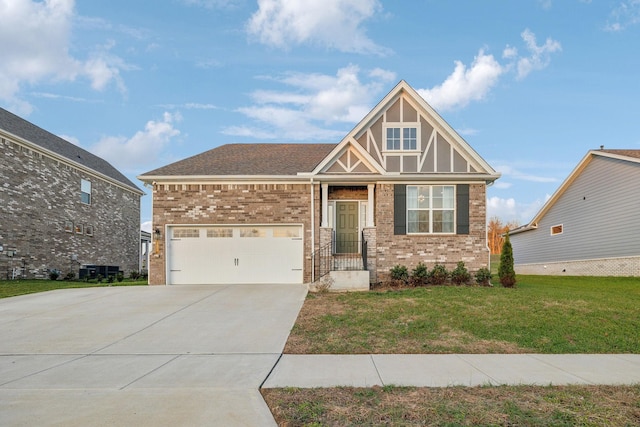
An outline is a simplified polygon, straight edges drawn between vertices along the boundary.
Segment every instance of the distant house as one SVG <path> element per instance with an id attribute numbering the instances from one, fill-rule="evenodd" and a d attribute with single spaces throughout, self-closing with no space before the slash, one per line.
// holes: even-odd
<path id="1" fill-rule="evenodd" d="M 472 272 L 488 265 L 489 257 L 486 238 L 486 187 L 500 175 L 405 82 L 401 82 L 337 144 L 232 144 L 222 146 L 144 174 L 138 177 L 153 188 L 153 251 L 150 261 L 150 284 L 228 283 L 310 283 L 328 272 L 359 269 L 365 286 L 388 277 L 390 268 L 398 264 L 413 268 L 421 261 L 431 268 L 437 263 L 452 269 L 462 260 Z"/>
<path id="2" fill-rule="evenodd" d="M 139 269 L 140 231 L 140 197 L 144 194 L 140 189 L 106 161 L 56 136 L 5 110 L 0 107 L 0 259 L 0 277 L 47 277 L 48 270 L 60 270 L 63 276 L 70 271 L 78 275 L 80 265 L 102 265 L 117 266 L 126 273 Z"/>
<path id="3" fill-rule="evenodd" d="M 609 276 L 640 276 L 640 150 L 629 150 L 601 149 L 589 151 L 573 171 L 530 223 L 511 231 L 510 236 L 513 250 L 516 273 L 531 274 Z"/>

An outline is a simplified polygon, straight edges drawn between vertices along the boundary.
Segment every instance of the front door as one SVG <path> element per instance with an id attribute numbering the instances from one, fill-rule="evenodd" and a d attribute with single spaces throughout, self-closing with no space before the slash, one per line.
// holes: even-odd
<path id="1" fill-rule="evenodd" d="M 359 214 L 358 209 L 359 202 L 336 202 L 336 245 L 335 252 L 339 254 L 344 253 L 359 253 L 358 231 L 359 229 L 358 218 Z"/>

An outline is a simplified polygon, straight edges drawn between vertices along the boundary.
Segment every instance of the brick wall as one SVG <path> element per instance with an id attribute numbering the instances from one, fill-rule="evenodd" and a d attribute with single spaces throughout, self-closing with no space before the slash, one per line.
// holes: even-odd
<path id="1" fill-rule="evenodd" d="M 5 278 L 8 268 L 26 266 L 26 278 L 47 277 L 47 269 L 60 269 L 63 275 L 72 270 L 77 274 L 80 264 L 117 265 L 126 273 L 139 268 L 140 223 L 140 196 L 34 151 L 2 138 L 0 146 L 0 242 L 5 249 L 13 248 L 18 249 L 13 261 L 4 253 L 0 253 L 0 278 Z M 80 202 L 80 182 L 82 178 L 92 182 L 92 204 L 88 205 Z M 66 221 L 83 226 L 83 234 L 65 232 Z M 85 235 L 87 226 L 93 227 L 93 236 Z M 72 260 L 72 255 L 77 255 L 77 261 Z"/>
<path id="2" fill-rule="evenodd" d="M 534 264 L 527 264 L 515 265 L 514 267 L 517 274 L 546 275 L 590 276 L 640 276 L 640 257 L 627 257 L 625 258 L 608 258 L 588 260 L 564 261 Z"/>
<path id="3" fill-rule="evenodd" d="M 192 185 L 174 184 L 155 184 L 153 191 L 153 227 L 165 230 L 165 225 L 178 224 L 212 225 L 217 224 L 239 225 L 246 224 L 304 224 L 304 255 L 305 259 L 304 272 L 304 282 L 311 281 L 311 199 L 310 184 L 196 184 Z M 166 273 L 163 235 L 161 240 L 153 243 L 150 265 L 150 284 L 166 284 Z M 320 186 L 315 184 L 315 242 L 319 241 Z"/>
<path id="4" fill-rule="evenodd" d="M 486 240 L 486 197 L 484 184 L 470 184 L 470 200 L 469 204 L 470 234 L 466 235 L 394 235 L 394 186 L 390 184 L 377 184 L 376 189 L 376 217 L 377 281 L 387 280 L 389 269 L 398 264 L 407 266 L 410 271 L 420 262 L 425 263 L 431 269 L 436 263 L 444 265 L 448 270 L 454 269 L 458 261 L 464 261 L 469 271 L 473 272 L 482 267 L 488 267 L 489 255 Z"/>

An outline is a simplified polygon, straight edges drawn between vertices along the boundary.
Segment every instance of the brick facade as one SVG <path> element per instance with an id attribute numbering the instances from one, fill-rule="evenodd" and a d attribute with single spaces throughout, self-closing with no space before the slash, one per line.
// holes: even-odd
<path id="1" fill-rule="evenodd" d="M 464 261 L 468 270 L 472 272 L 482 267 L 488 267 L 489 255 L 486 238 L 486 186 L 482 184 L 471 184 L 469 190 L 469 215 L 470 229 L 468 235 L 394 235 L 394 186 L 390 184 L 377 184 L 376 189 L 376 226 L 377 268 L 376 281 L 382 281 L 388 278 L 389 270 L 396 265 L 405 265 L 410 271 L 420 262 L 425 263 L 431 269 L 436 263 L 444 265 L 448 270 L 455 268 L 458 261 Z"/>
<path id="2" fill-rule="evenodd" d="M 231 225 L 254 224 L 302 224 L 304 231 L 304 283 L 311 281 L 311 232 L 311 184 L 285 184 L 155 184 L 153 191 L 153 229 L 165 230 L 165 226 L 174 224 L 187 225 L 209 225 L 224 224 Z M 164 246 L 164 236 L 154 243 L 150 261 L 150 272 L 149 283 L 154 285 L 166 283 L 166 260 Z M 314 216 L 315 226 L 315 242 L 319 240 L 320 185 L 314 185 L 315 212 Z"/>
<path id="3" fill-rule="evenodd" d="M 139 270 L 140 222 L 140 195 L 85 172 L 68 164 L 3 138 L 0 144 L 0 200 L 0 243 L 4 246 L 5 252 L 0 254 L 0 278 L 10 275 L 13 268 L 19 267 L 23 278 L 47 277 L 47 269 L 59 269 L 63 275 L 70 271 L 77 273 L 81 264 L 116 265 L 126 273 Z M 91 205 L 80 202 L 80 184 L 82 178 L 92 183 Z M 71 222 L 73 226 L 82 225 L 82 234 L 65 231 L 66 222 Z M 15 248 L 17 252 L 13 259 L 6 256 L 6 251 Z M 93 228 L 93 236 L 87 235 L 87 227 Z"/>
<path id="4" fill-rule="evenodd" d="M 311 253 L 331 241 L 332 228 L 320 228 L 320 184 L 314 185 L 314 221 L 315 229 L 312 237 L 311 204 L 311 184 L 295 184 L 155 184 L 153 192 L 153 226 L 164 233 L 154 243 L 150 264 L 150 284 L 166 284 L 165 230 L 167 225 L 183 225 L 302 224 L 304 228 L 304 281 L 308 283 L 312 277 Z M 488 265 L 489 255 L 486 242 L 486 197 L 484 184 L 470 184 L 470 235 L 423 236 L 397 236 L 393 234 L 393 196 L 394 186 L 390 184 L 377 184 L 375 190 L 376 227 L 364 228 L 364 235 L 368 242 L 368 268 L 372 282 L 385 280 L 390 268 L 400 263 L 411 269 L 421 261 L 431 267 L 436 263 L 444 264 L 448 269 L 453 269 L 461 259 L 471 272 Z M 329 186 L 329 199 L 334 200 L 367 200 L 367 188 L 362 186 L 351 188 Z"/>

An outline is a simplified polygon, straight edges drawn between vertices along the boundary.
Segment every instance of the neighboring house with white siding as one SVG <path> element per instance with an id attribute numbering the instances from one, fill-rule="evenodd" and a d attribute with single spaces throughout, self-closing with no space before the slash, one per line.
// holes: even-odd
<path id="1" fill-rule="evenodd" d="M 573 171 L 530 223 L 511 231 L 510 236 L 513 249 L 515 269 L 520 274 L 578 275 L 601 276 L 640 276 L 640 150 L 601 149 L 589 151 Z"/>

